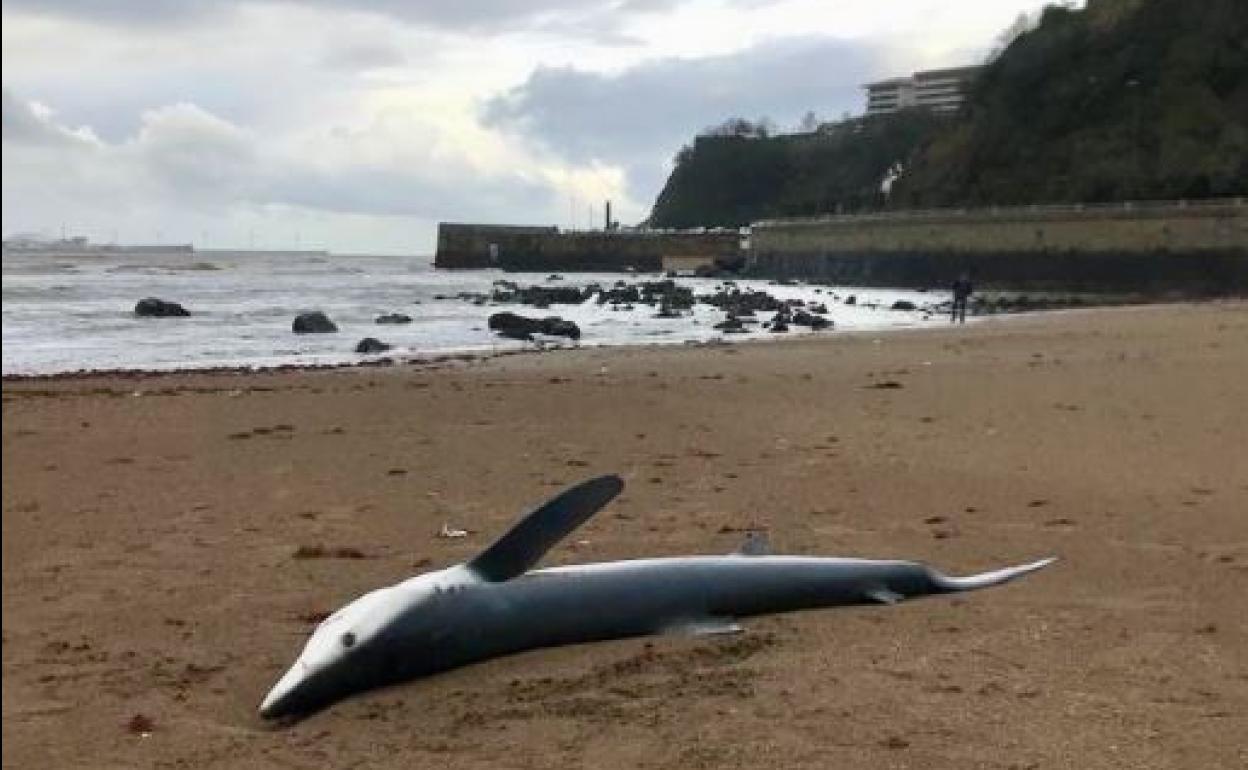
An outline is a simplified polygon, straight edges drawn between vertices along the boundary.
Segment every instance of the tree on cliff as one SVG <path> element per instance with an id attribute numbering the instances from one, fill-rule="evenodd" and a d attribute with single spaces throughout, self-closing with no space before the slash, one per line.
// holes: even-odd
<path id="1" fill-rule="evenodd" d="M 922 149 L 895 186 L 894 204 L 913 207 L 1186 198 L 1248 194 L 1248 2 L 1238 0 L 1092 0 L 1084 11 L 1049 6 L 1034 29 L 1023 32 L 987 67 L 970 94 L 963 116 Z"/>
<path id="2" fill-rule="evenodd" d="M 999 39 L 1004 48 L 995 52 L 958 115 L 945 119 L 916 110 L 821 125 L 816 134 L 770 137 L 751 123 L 737 118 L 682 149 L 648 220 L 656 227 L 735 226 L 764 218 L 868 209 L 1108 201 L 1248 195 L 1248 0 L 1090 0 L 1084 10 L 1052 5 L 1035 18 L 1019 18 Z M 885 201 L 879 186 L 897 163 L 904 169 Z"/>
<path id="3" fill-rule="evenodd" d="M 648 223 L 655 227 L 740 226 L 764 218 L 880 208 L 885 203 L 880 186 L 895 163 L 902 162 L 944 122 L 939 117 L 923 110 L 909 110 L 889 115 L 820 125 L 817 133 L 775 136 L 762 135 L 750 124 L 749 130 L 730 120 L 725 125 L 731 130 L 705 133 L 678 153 L 673 171 L 655 205 Z"/>

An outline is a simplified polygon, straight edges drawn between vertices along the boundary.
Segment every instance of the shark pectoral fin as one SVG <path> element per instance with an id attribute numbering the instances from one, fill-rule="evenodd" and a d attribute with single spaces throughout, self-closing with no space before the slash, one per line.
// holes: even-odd
<path id="1" fill-rule="evenodd" d="M 737 555 L 754 556 L 762 556 L 769 555 L 771 551 L 770 542 L 767 533 L 763 532 L 752 531 L 748 533 L 745 540 L 736 552 Z"/>
<path id="2" fill-rule="evenodd" d="M 733 634 L 744 632 L 744 628 L 732 617 L 707 616 L 698 618 L 688 619 L 670 624 L 663 629 L 664 633 L 695 636 Z"/>
<path id="3" fill-rule="evenodd" d="M 589 480 L 564 491 L 540 507 L 526 515 L 505 534 L 466 565 L 483 580 L 491 582 L 503 582 L 524 573 L 533 567 L 549 549 L 582 524 L 614 498 L 623 489 L 623 482 L 617 475 L 606 475 Z"/>
<path id="4" fill-rule="evenodd" d="M 903 601 L 906 597 L 885 587 L 871 589 L 865 592 L 866 596 L 872 600 L 882 604 L 892 605 Z"/>

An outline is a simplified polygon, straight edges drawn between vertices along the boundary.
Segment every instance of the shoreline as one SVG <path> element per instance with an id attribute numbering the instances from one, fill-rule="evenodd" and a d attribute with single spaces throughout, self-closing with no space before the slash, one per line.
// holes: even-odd
<path id="1" fill-rule="evenodd" d="M 692 348 L 747 344 L 787 344 L 814 338 L 842 338 L 853 335 L 889 335 L 919 332 L 937 332 L 955 327 L 953 323 L 946 325 L 917 325 L 886 327 L 871 329 L 834 329 L 816 332 L 791 332 L 785 335 L 767 334 L 761 331 L 748 336 L 724 336 L 703 340 L 684 340 L 677 342 L 637 342 L 568 345 L 560 342 L 549 346 L 485 351 L 470 349 L 440 353 L 428 356 L 413 354 L 409 357 L 382 355 L 360 360 L 318 364 L 235 365 L 194 367 L 81 369 L 69 371 L 31 374 L 13 373 L 0 375 L 0 383 L 72 382 L 106 378 L 140 380 L 197 376 L 234 377 L 252 375 L 323 372 L 350 370 L 397 369 L 433 367 L 456 363 L 472 363 L 513 356 L 548 355 L 582 350 Z M 1149 302 L 1132 301 L 1117 303 L 990 313 L 969 317 L 968 325 L 975 326 L 1010 319 L 1020 320 L 1060 314 L 1083 312 L 1093 313 L 1134 308 L 1155 308 L 1248 301 L 1240 298 L 1212 298 Z"/>

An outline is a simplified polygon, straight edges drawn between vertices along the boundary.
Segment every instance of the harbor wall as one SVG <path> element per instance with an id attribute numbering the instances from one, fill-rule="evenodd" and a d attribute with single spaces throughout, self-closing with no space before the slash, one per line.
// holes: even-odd
<path id="1" fill-rule="evenodd" d="M 1236 199 L 1201 203 L 1163 203 L 900 212 L 758 222 L 753 226 L 747 264 L 751 273 L 770 277 L 821 280 L 851 285 L 925 287 L 942 286 L 967 271 L 980 287 L 1026 290 L 1170 292 L 1211 295 L 1248 293 L 1248 201 Z"/>
<path id="2" fill-rule="evenodd" d="M 606 231 L 566 232 L 554 227 L 538 227 L 440 223 L 435 268 L 485 268 L 492 267 L 521 272 L 567 272 L 660 271 L 665 257 L 704 257 L 711 261 L 720 260 L 737 263 L 741 259 L 740 236 L 735 232 L 672 232 Z"/>

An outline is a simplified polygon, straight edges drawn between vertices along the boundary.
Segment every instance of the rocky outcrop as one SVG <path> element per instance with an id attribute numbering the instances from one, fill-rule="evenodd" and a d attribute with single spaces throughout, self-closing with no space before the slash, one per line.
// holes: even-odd
<path id="1" fill-rule="evenodd" d="M 137 303 L 134 309 L 134 314 L 139 317 L 161 318 L 172 317 L 188 317 L 192 314 L 178 303 L 154 298 L 144 298 Z"/>
<path id="2" fill-rule="evenodd" d="M 724 321 L 713 326 L 714 329 L 726 333 L 747 333 L 748 331 L 741 319 L 735 316 L 730 316 Z"/>
<path id="3" fill-rule="evenodd" d="M 586 291 L 573 286 L 536 286 L 521 287 L 511 282 L 501 281 L 495 284 L 491 297 L 494 302 L 515 302 L 541 308 L 548 307 L 553 304 L 579 304 L 589 297 Z"/>
<path id="4" fill-rule="evenodd" d="M 581 331 L 575 323 L 558 317 L 550 317 L 539 319 L 528 318 L 511 312 L 502 312 L 491 315 L 488 321 L 488 328 L 506 338 L 532 341 L 534 335 L 560 336 L 575 340 L 580 339 Z"/>
<path id="5" fill-rule="evenodd" d="M 822 316 L 813 314 L 802 310 L 796 310 L 791 317 L 791 323 L 794 325 L 807 327 L 814 331 L 824 330 L 832 327 L 832 321 Z"/>
<path id="6" fill-rule="evenodd" d="M 373 354 L 389 351 L 393 346 L 376 338 L 370 337 L 366 337 L 359 342 L 355 348 L 355 353 L 368 354 Z"/>
<path id="7" fill-rule="evenodd" d="M 390 325 L 411 323 L 413 319 L 408 315 L 400 313 L 389 313 L 377 317 L 374 322 L 377 324 Z"/>
<path id="8" fill-rule="evenodd" d="M 297 334 L 314 333 L 331 333 L 339 331 L 337 327 L 326 314 L 320 311 L 313 311 L 299 314 L 294 320 L 292 326 L 292 331 Z"/>
<path id="9" fill-rule="evenodd" d="M 702 295 L 697 298 L 700 302 L 714 306 L 736 315 L 744 315 L 756 311 L 765 311 L 772 312 L 780 310 L 787 305 L 766 292 L 754 291 L 740 291 L 734 284 L 722 288 L 713 295 Z"/>

